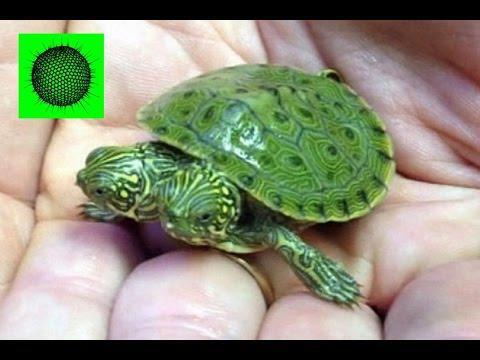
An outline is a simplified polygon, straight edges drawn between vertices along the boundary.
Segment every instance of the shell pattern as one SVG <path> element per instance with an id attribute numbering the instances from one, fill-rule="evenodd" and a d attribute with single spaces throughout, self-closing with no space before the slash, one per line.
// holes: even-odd
<path id="1" fill-rule="evenodd" d="M 392 142 L 381 119 L 350 87 L 327 71 L 315 75 L 285 66 L 260 64 L 235 66 L 214 71 L 182 83 L 142 108 L 138 114 L 139 122 L 166 143 L 211 163 L 213 167 L 224 174 L 253 197 L 271 209 L 300 221 L 324 222 L 331 221 L 346 221 L 366 214 L 383 199 L 388 190 L 388 185 L 395 171 Z"/>

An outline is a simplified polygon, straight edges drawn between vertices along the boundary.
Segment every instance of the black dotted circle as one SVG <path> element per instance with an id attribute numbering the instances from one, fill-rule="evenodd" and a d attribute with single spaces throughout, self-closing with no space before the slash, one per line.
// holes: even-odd
<path id="1" fill-rule="evenodd" d="M 48 49 L 39 55 L 35 61 L 32 70 L 32 84 L 35 91 L 41 99 L 47 103 L 57 106 L 67 106 L 75 104 L 83 98 L 88 92 L 91 82 L 91 70 L 88 62 L 82 54 L 77 50 L 69 46 L 57 46 Z"/>

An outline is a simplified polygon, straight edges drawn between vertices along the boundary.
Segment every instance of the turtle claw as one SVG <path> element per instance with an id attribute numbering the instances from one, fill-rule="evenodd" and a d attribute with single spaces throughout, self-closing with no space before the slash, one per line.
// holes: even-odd
<path id="1" fill-rule="evenodd" d="M 351 309 L 361 309 L 361 305 L 364 304 L 365 304 L 367 298 L 363 295 L 360 293 L 356 294 L 355 293 L 355 298 L 349 303 L 344 303 L 342 304 Z M 362 285 L 358 285 L 359 287 Z"/>
<path id="2" fill-rule="evenodd" d="M 93 220 L 99 222 L 110 222 L 115 220 L 119 217 L 117 215 L 108 210 L 104 210 L 94 203 L 92 202 L 89 202 L 78 205 L 77 208 L 81 208 L 81 210 L 78 214 L 82 219 L 89 220 Z"/>

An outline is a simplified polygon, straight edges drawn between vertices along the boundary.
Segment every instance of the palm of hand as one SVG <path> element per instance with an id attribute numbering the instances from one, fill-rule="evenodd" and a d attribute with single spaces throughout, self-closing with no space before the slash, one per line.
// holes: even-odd
<path id="1" fill-rule="evenodd" d="M 83 22 L 69 22 L 68 32 L 104 32 L 106 36 L 106 120 L 60 121 L 56 123 L 16 120 L 14 51 L 17 32 L 62 31 L 64 23 L 2 23 L 0 35 L 7 50 L 3 51 L 2 82 L 2 154 L 11 154 L 0 161 L 0 248 L 0 337 L 95 338 L 212 338 L 377 338 L 434 337 L 480 337 L 480 319 L 476 304 L 479 294 L 480 261 L 471 259 L 479 256 L 480 226 L 477 220 L 480 209 L 480 137 L 479 109 L 480 53 L 478 48 L 480 29 L 476 23 L 326 22 L 309 23 L 289 22 L 236 23 L 226 22 Z M 326 66 L 339 69 L 347 81 L 382 115 L 394 140 L 398 173 L 387 200 L 369 216 L 344 225 L 323 225 L 306 231 L 304 237 L 347 266 L 361 284 L 368 303 L 387 316 L 384 322 L 367 304 L 354 311 L 343 309 L 300 291 L 299 282 L 277 256 L 269 252 L 249 256 L 268 274 L 278 298 L 268 310 L 256 282 L 240 267 L 221 255 L 186 247 L 165 237 L 155 225 L 130 229 L 114 225 L 79 221 L 76 206 L 85 200 L 74 184 L 75 175 L 90 150 L 101 145 L 130 143 L 150 139 L 150 135 L 133 127 L 136 110 L 145 102 L 180 81 L 214 68 L 245 62 L 268 62 L 294 65 L 314 72 Z"/>

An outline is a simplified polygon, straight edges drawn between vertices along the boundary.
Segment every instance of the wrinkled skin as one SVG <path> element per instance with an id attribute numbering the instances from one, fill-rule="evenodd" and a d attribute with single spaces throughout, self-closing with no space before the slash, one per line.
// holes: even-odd
<path id="1" fill-rule="evenodd" d="M 262 22 L 125 22 L 77 21 L 69 22 L 0 21 L 0 97 L 1 135 L 0 188 L 0 338 L 342 338 L 480 338 L 480 221 L 480 101 L 480 24 L 476 22 Z M 120 145 L 152 139 L 149 134 L 132 127 L 138 107 L 176 83 L 205 71 L 239 62 L 280 62 L 313 71 L 327 66 L 339 69 L 345 79 L 382 115 L 394 140 L 399 173 L 384 204 L 365 218 L 343 225 L 330 225 L 308 229 L 302 236 L 344 264 L 360 283 L 368 303 L 355 310 L 342 309 L 305 292 L 287 266 L 272 251 L 249 256 L 268 276 L 276 292 L 276 301 L 267 309 L 258 286 L 251 276 L 233 261 L 217 253 L 187 247 L 165 236 L 157 225 L 128 226 L 80 221 L 76 206 L 86 200 L 75 184 L 75 175 L 91 149 L 103 145 Z M 106 118 L 102 121 L 20 121 L 16 118 L 17 32 L 104 32 L 106 36 Z"/>

